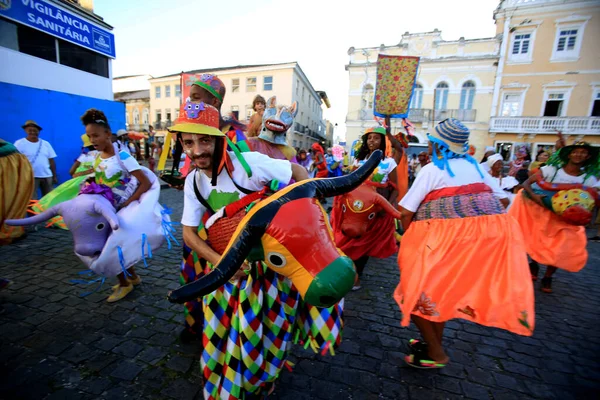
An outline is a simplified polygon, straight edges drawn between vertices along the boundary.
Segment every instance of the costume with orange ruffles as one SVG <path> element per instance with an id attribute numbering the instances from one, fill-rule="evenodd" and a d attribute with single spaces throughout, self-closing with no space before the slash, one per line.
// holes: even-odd
<path id="1" fill-rule="evenodd" d="M 534 299 L 523 239 L 516 220 L 507 215 L 499 199 L 506 199 L 506 195 L 490 175 L 480 170 L 475 160 L 466 153 L 469 131 L 459 120 L 450 119 L 443 122 L 428 136 L 433 145 L 432 163 L 423 167 L 411 188 L 399 204 L 406 210 L 414 213 L 413 220 L 404 235 L 398 257 L 401 278 L 394 295 L 403 315 L 402 326 L 409 326 L 411 313 L 433 322 L 442 322 L 457 318 L 465 319 L 482 325 L 500 328 L 522 335 L 531 336 L 534 328 Z"/>

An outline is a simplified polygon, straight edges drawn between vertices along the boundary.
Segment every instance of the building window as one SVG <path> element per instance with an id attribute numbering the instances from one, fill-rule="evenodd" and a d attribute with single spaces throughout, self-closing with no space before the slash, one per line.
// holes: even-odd
<path id="1" fill-rule="evenodd" d="M 298 78 L 296 81 L 296 95 L 300 94 L 299 93 L 299 88 L 300 86 Z"/>
<path id="2" fill-rule="evenodd" d="M 232 93 L 236 93 L 239 92 L 240 84 L 240 79 L 238 78 L 234 78 L 236 79 L 232 79 Z"/>
<path id="3" fill-rule="evenodd" d="M 156 119 L 155 117 L 155 122 L 158 123 L 162 120 L 162 114 L 161 110 L 156 110 L 155 113 Z"/>
<path id="4" fill-rule="evenodd" d="M 534 36 L 535 38 L 534 32 L 524 32 L 520 31 L 516 32 L 512 35 L 512 41 L 511 46 L 508 57 L 509 61 L 518 62 L 530 62 L 532 58 Z"/>
<path id="5" fill-rule="evenodd" d="M 564 116 L 566 110 L 564 105 L 565 101 L 565 92 L 561 93 L 555 92 L 554 93 L 550 92 L 551 93 L 547 93 L 543 112 L 543 116 L 550 117 L 555 117 Z"/>
<path id="6" fill-rule="evenodd" d="M 177 120 L 179 117 L 179 109 L 176 108 L 174 111 L 174 120 Z"/>
<path id="7" fill-rule="evenodd" d="M 515 34 L 514 37 L 512 49 L 512 55 L 528 54 L 530 45 L 531 34 Z"/>
<path id="8" fill-rule="evenodd" d="M 591 108 L 590 115 L 592 117 L 600 117 L 600 90 L 596 90 L 593 95 Z"/>
<path id="9" fill-rule="evenodd" d="M 273 77 L 271 76 L 267 76 L 263 77 L 263 90 L 266 91 L 272 91 L 273 89 Z"/>
<path id="10" fill-rule="evenodd" d="M 473 81 L 468 81 L 463 84 L 461 91 L 460 102 L 459 108 L 463 110 L 471 110 L 473 107 L 473 101 L 475 94 L 475 85 Z"/>
<path id="11" fill-rule="evenodd" d="M 18 25 L 0 18 L 0 47 L 9 48 L 13 50 L 49 61 L 58 63 L 86 72 L 105 77 L 109 77 L 108 58 L 102 55 L 57 38 L 42 32 L 23 25 Z"/>
<path id="12" fill-rule="evenodd" d="M 364 110 L 372 110 L 373 108 L 374 94 L 374 89 L 372 85 L 370 84 L 366 84 L 363 88 L 361 107 Z"/>
<path id="13" fill-rule="evenodd" d="M 576 61 L 579 57 L 585 23 L 567 26 L 559 26 L 557 29 L 551 61 Z"/>
<path id="14" fill-rule="evenodd" d="M 506 117 L 511 117 L 520 116 L 521 112 L 522 92 L 516 93 L 504 93 L 502 99 L 501 116 Z"/>
<path id="15" fill-rule="evenodd" d="M 165 112 L 166 116 L 166 120 L 169 121 L 171 121 L 171 109 L 166 109 Z"/>
<path id="16" fill-rule="evenodd" d="M 249 120 L 250 118 L 254 112 L 252 105 L 246 105 L 245 108 L 245 112 L 246 120 Z"/>
<path id="17" fill-rule="evenodd" d="M 435 107 L 436 110 L 443 110 L 447 109 L 447 104 L 449 89 L 449 85 L 445 82 L 441 82 L 436 86 L 435 93 L 436 96 Z"/>
<path id="18" fill-rule="evenodd" d="M 257 78 L 255 77 L 250 77 L 246 78 L 246 92 L 255 92 L 256 90 L 257 82 Z"/>
<path id="19" fill-rule="evenodd" d="M 166 85 L 165 88 L 165 97 L 171 97 L 171 87 L 170 85 Z"/>
<path id="20" fill-rule="evenodd" d="M 302 89 L 302 101 L 304 101 L 304 86 Z"/>
<path id="21" fill-rule="evenodd" d="M 108 62 L 108 58 L 99 54 L 78 46 L 69 42 L 58 40 L 59 52 L 59 63 L 79 70 L 87 72 L 107 78 L 109 77 Z"/>
<path id="22" fill-rule="evenodd" d="M 180 84 L 176 84 L 175 87 L 175 96 L 176 98 L 180 98 L 181 96 L 181 86 Z"/>
<path id="23" fill-rule="evenodd" d="M 139 111 L 137 108 L 133 110 L 133 123 L 134 125 L 138 125 L 139 123 L 140 114 L 139 116 Z"/>
<path id="24" fill-rule="evenodd" d="M 231 106 L 231 113 L 233 117 L 237 120 L 239 120 L 239 106 Z"/>
<path id="25" fill-rule="evenodd" d="M 161 98 L 161 88 L 162 87 L 159 86 L 155 87 L 155 98 Z"/>
<path id="26" fill-rule="evenodd" d="M 144 108 L 142 115 L 142 122 L 145 126 L 146 125 L 149 123 L 149 112 L 148 108 Z"/>
<path id="27" fill-rule="evenodd" d="M 18 48 L 20 52 L 57 63 L 56 48 L 56 39 L 53 37 L 37 30 L 21 25 L 17 25 L 18 44 Z"/>
<path id="28" fill-rule="evenodd" d="M 417 83 L 415 86 L 411 100 L 410 107 L 408 108 L 413 109 L 421 109 L 422 107 L 423 86 L 422 85 Z"/>
<path id="29" fill-rule="evenodd" d="M 126 124 L 129 124 L 129 114 L 127 111 L 125 115 L 126 115 Z"/>

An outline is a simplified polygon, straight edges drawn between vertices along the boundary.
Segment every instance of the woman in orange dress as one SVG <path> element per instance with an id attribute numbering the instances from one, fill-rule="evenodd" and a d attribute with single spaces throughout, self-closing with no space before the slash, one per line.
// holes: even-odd
<path id="1" fill-rule="evenodd" d="M 531 336 L 534 325 L 534 298 L 523 240 L 518 224 L 504 212 L 508 202 L 507 196 L 490 175 L 482 171 L 475 160 L 467 154 L 469 131 L 459 120 L 451 119 L 441 122 L 429 136 L 432 162 L 423 167 L 410 190 L 400 202 L 403 225 L 406 231 L 403 237 L 398 258 L 401 278 L 394 296 L 403 314 L 402 325 L 407 327 L 412 319 L 424 340 L 410 340 L 410 354 L 404 358 L 409 365 L 419 368 L 442 368 L 450 360 L 441 344 L 445 322 L 455 318 L 462 318 L 479 324 L 508 330 L 518 334 Z"/>
<path id="2" fill-rule="evenodd" d="M 531 184 L 540 180 L 555 184 L 581 184 L 598 190 L 600 183 L 596 176 L 600 176 L 600 161 L 598 149 L 584 142 L 578 142 L 573 145 L 564 147 L 564 140 L 560 138 L 556 147 L 562 147 L 552 158 L 523 184 L 524 191 L 518 193 L 510 210 L 509 214 L 517 220 L 521 227 L 527 252 L 532 259 L 530 266 L 531 280 L 537 280 L 539 271 L 539 263 L 547 265 L 545 274 L 541 281 L 541 290 L 546 293 L 552 293 L 552 277 L 558 268 L 571 272 L 577 272 L 585 266 L 588 256 L 586 248 L 587 242 L 584 226 L 569 224 L 543 205 L 541 196 L 532 190 Z M 530 198 L 524 197 L 526 192 Z"/>

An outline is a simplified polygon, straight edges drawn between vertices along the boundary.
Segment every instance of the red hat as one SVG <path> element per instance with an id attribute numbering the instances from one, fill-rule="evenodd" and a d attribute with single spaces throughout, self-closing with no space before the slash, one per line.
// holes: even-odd
<path id="1" fill-rule="evenodd" d="M 219 111 L 214 107 L 203 102 L 193 103 L 188 100 L 187 102 L 181 105 L 179 116 L 175 122 L 175 124 L 167 129 L 171 132 L 177 132 L 209 135 L 218 136 L 224 136 L 224 135 L 219 128 L 220 118 Z"/>

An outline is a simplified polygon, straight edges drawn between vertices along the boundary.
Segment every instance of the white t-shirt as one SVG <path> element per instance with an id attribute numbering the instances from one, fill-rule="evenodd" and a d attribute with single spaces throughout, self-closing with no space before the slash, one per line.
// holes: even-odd
<path id="1" fill-rule="evenodd" d="M 557 171 L 556 167 L 548 165 L 540 168 L 544 179 L 548 182 L 556 183 L 577 184 L 583 184 L 587 186 L 594 187 L 600 187 L 600 182 L 595 177 L 591 176 L 584 180 L 585 174 L 577 176 L 570 175 L 565 172 L 563 168 L 562 168 Z"/>
<path id="2" fill-rule="evenodd" d="M 391 157 L 387 157 L 382 160 L 372 174 L 370 180 L 373 182 L 384 184 L 388 182 L 388 176 L 397 166 L 396 161 Z M 355 160 L 353 164 L 355 167 L 359 167 L 363 165 L 367 160 Z"/>
<path id="3" fill-rule="evenodd" d="M 412 212 L 416 212 L 419 206 L 426 196 L 432 191 L 448 187 L 456 187 L 476 183 L 484 183 L 492 189 L 494 195 L 499 199 L 504 199 L 508 197 L 506 193 L 499 186 L 495 179 L 488 174 L 482 171 L 483 177 L 482 179 L 475 165 L 464 159 L 450 159 L 448 162 L 451 169 L 455 176 L 451 177 L 447 171 L 439 169 L 434 163 L 430 163 L 423 167 L 417 176 L 412 186 L 408 192 L 399 203 L 405 209 Z"/>
<path id="4" fill-rule="evenodd" d="M 35 178 L 47 178 L 53 176 L 50 167 L 49 160 L 57 157 L 55 152 L 50 143 L 44 140 L 40 139 L 36 143 L 31 142 L 25 138 L 23 138 L 16 141 L 14 144 L 17 149 L 28 158 L 33 168 Z M 39 154 L 37 153 L 39 148 Z M 36 154 L 38 155 L 36 159 Z"/>
<path id="5" fill-rule="evenodd" d="M 189 174 L 186 178 L 184 189 L 184 206 L 181 224 L 193 227 L 199 226 L 206 209 L 197 198 L 194 191 L 193 180 L 197 178 L 197 186 L 201 195 L 208 201 L 210 196 L 215 196 L 220 204 L 214 211 L 235 201 L 246 195 L 237 189 L 227 171 L 223 169 L 217 179 L 217 186 L 211 186 L 211 180 L 200 169 Z M 232 176 L 236 184 L 244 189 L 259 191 L 272 180 L 277 180 L 281 183 L 287 184 L 292 178 L 291 163 L 286 160 L 273 159 L 265 155 L 255 152 L 247 152 L 242 154 L 252 171 L 252 176 L 249 178 L 245 170 L 238 160 L 233 152 L 229 152 L 234 168 Z M 213 197 L 209 203 L 213 203 Z"/>

